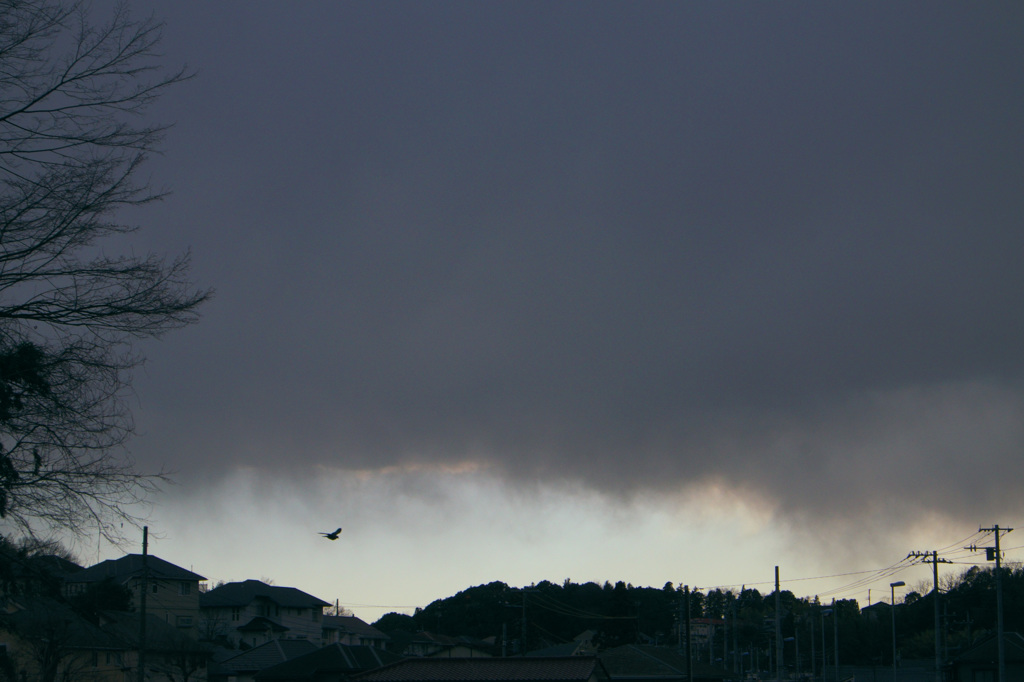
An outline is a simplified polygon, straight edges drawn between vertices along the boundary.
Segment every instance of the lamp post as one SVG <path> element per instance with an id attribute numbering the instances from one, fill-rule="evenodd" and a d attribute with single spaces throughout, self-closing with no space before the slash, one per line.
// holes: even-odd
<path id="1" fill-rule="evenodd" d="M 892 644 L 893 666 L 893 682 L 896 682 L 897 670 L 896 655 L 897 657 L 895 622 L 895 609 L 894 592 L 896 587 L 901 587 L 905 586 L 905 581 L 898 581 L 890 584 L 891 592 L 891 604 L 892 626 Z"/>
<path id="2" fill-rule="evenodd" d="M 783 639 L 783 642 L 793 642 L 795 647 L 794 659 L 795 663 L 795 669 L 798 680 L 800 675 L 799 643 L 796 635 L 796 631 L 794 631 L 794 637 L 787 637 Z"/>

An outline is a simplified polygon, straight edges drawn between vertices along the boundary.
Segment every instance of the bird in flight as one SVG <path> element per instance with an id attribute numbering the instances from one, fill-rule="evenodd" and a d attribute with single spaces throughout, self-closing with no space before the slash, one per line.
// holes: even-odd
<path id="1" fill-rule="evenodd" d="M 326 538 L 333 541 L 338 539 L 339 536 L 342 531 L 342 527 L 340 527 L 334 531 L 330 533 L 322 532 L 319 534 Z"/>

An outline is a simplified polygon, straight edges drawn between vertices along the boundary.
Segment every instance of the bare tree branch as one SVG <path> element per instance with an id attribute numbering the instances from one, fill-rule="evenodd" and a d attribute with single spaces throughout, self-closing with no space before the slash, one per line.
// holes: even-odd
<path id="1" fill-rule="evenodd" d="M 141 360 L 132 342 L 196 322 L 198 308 L 211 294 L 188 283 L 189 253 L 168 260 L 158 255 L 97 256 L 102 240 L 137 229 L 116 219 L 119 210 L 159 200 L 163 195 L 135 179 L 137 170 L 162 139 L 166 126 L 143 122 L 144 111 L 166 88 L 192 77 L 187 68 L 163 71 L 158 50 L 163 26 L 155 20 L 133 20 L 125 4 L 116 8 L 105 23 L 95 23 L 83 3 L 57 0 L 0 0 L 0 518 L 28 534 L 40 524 L 76 534 L 99 531 L 116 541 L 120 522 L 138 523 L 131 510 L 157 490 L 166 474 L 141 475 L 123 448 L 134 427 L 125 401 L 133 369 Z"/>

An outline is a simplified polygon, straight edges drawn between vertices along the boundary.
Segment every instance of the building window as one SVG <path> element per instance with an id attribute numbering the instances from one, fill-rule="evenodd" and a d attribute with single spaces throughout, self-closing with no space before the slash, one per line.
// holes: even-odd
<path id="1" fill-rule="evenodd" d="M 186 596 L 190 594 L 191 588 L 191 584 L 187 582 L 179 583 L 179 595 Z"/>
<path id="2" fill-rule="evenodd" d="M 157 593 L 158 589 L 158 585 L 154 583 L 152 586 L 152 593 Z"/>
<path id="3" fill-rule="evenodd" d="M 241 609 L 237 607 L 231 609 L 231 620 L 236 621 L 240 620 L 241 614 Z"/>
<path id="4" fill-rule="evenodd" d="M 176 616 L 176 623 L 177 627 L 182 628 L 188 628 L 192 627 L 193 623 L 193 618 L 190 616 Z"/>

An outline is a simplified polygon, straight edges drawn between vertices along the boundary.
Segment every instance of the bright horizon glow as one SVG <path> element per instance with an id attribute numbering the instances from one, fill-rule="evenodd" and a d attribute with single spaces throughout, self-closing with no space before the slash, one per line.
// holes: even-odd
<path id="1" fill-rule="evenodd" d="M 542 581 L 583 583 L 626 582 L 638 587 L 661 587 L 667 582 L 701 590 L 754 588 L 766 595 L 774 590 L 774 566 L 780 565 L 782 587 L 798 597 L 854 598 L 863 606 L 883 598 L 895 573 L 885 570 L 905 557 L 898 554 L 855 561 L 804 544 L 803 535 L 776 528 L 771 514 L 716 486 L 687 500 L 652 496 L 641 500 L 617 501 L 593 492 L 536 486 L 524 493 L 470 467 L 462 473 L 435 471 L 323 474 L 307 490 L 298 481 L 266 480 L 252 470 L 238 472 L 198 497 L 176 488 L 157 506 L 150 518 L 150 553 L 207 577 L 208 585 L 256 578 L 299 589 L 331 603 L 336 601 L 370 624 L 389 611 L 408 613 L 473 586 L 499 581 L 518 588 Z M 931 566 L 920 564 L 895 571 L 915 590 L 931 590 Z M 105 544 L 90 551 L 81 544 L 77 548 L 86 564 L 122 556 L 122 551 Z M 949 543 L 915 528 L 916 543 L 906 550 L 945 548 Z M 941 565 L 940 576 L 985 563 L 983 554 L 959 555 L 965 564 Z M 337 542 L 325 541 L 318 533 L 341 525 L 344 530 Z M 125 549 L 130 553 L 141 553 L 141 545 Z"/>

